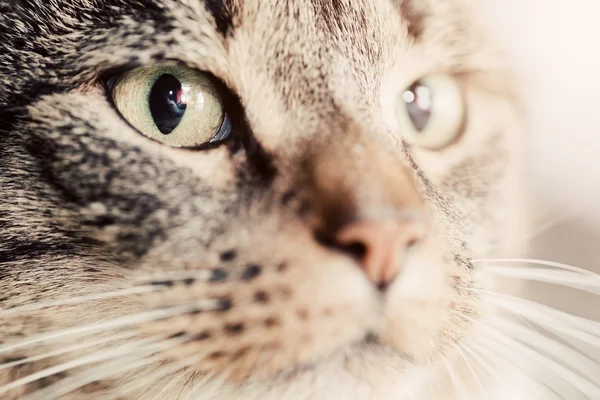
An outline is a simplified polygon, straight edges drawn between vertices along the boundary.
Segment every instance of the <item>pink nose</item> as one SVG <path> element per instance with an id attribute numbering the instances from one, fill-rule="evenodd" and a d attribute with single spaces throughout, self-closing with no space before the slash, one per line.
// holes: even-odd
<path id="1" fill-rule="evenodd" d="M 381 290 L 387 288 L 396 278 L 403 263 L 408 248 L 422 238 L 422 228 L 418 222 L 412 220 L 392 221 L 375 221 L 361 220 L 346 225 L 339 230 L 336 235 L 336 240 L 339 245 L 347 248 L 354 247 L 360 249 L 360 263 L 368 278 Z"/>

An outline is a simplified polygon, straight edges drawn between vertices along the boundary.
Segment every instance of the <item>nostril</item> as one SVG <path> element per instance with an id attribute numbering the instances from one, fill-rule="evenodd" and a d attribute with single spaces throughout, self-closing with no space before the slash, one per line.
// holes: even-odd
<path id="1" fill-rule="evenodd" d="M 368 248 L 365 244 L 358 241 L 346 243 L 342 244 L 335 240 L 332 235 L 330 235 L 322 231 L 317 231 L 314 233 L 314 237 L 317 242 L 323 246 L 334 250 L 342 252 L 353 258 L 358 262 L 363 262 L 364 258 L 366 257 Z"/>
<path id="2" fill-rule="evenodd" d="M 377 287 L 378 291 L 383 292 L 385 292 L 388 288 L 391 282 L 383 281 L 378 284 L 377 283 Z"/>
<path id="3" fill-rule="evenodd" d="M 314 231 L 314 238 L 317 242 L 318 243 L 325 247 L 331 248 L 336 247 L 336 243 L 331 236 L 326 233 L 326 232 L 318 230 L 320 231 Z"/>
<path id="4" fill-rule="evenodd" d="M 407 252 L 418 242 L 421 237 L 419 224 L 413 220 L 387 220 L 364 220 L 354 221 L 342 227 L 335 235 L 335 240 L 337 247 L 356 259 L 367 276 L 380 291 L 385 291 L 395 280 L 403 264 Z"/>
<path id="5" fill-rule="evenodd" d="M 367 247 L 364 243 L 358 242 L 353 242 L 346 245 L 341 246 L 341 250 L 359 262 L 362 263 L 367 254 Z"/>

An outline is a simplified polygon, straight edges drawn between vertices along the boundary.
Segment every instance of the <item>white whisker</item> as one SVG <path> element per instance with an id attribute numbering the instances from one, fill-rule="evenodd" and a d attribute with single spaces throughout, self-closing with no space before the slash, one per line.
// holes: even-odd
<path id="1" fill-rule="evenodd" d="M 125 394 L 141 389 L 148 385 L 149 382 L 154 383 L 158 382 L 162 379 L 174 373 L 199 362 L 206 357 L 204 354 L 196 354 L 178 362 L 170 363 L 172 364 L 160 368 L 152 374 L 139 377 L 134 381 L 117 389 L 114 394 L 101 397 L 104 400 L 119 399 Z M 146 393 L 140 400 L 147 395 Z"/>
<path id="2" fill-rule="evenodd" d="M 68 362 L 63 363 L 49 368 L 47 368 L 14 381 L 4 386 L 0 387 L 0 395 L 9 391 L 50 376 L 76 368 L 90 364 L 99 362 L 136 352 L 143 351 L 143 346 L 152 343 L 155 339 L 144 339 L 109 350 L 104 349 Z"/>
<path id="3" fill-rule="evenodd" d="M 474 259 L 470 262 L 477 263 L 492 263 L 496 264 L 500 263 L 517 264 L 530 264 L 551 267 L 570 271 L 592 276 L 597 274 L 591 271 L 578 267 L 573 266 L 566 264 L 535 259 L 520 259 L 516 258 L 512 259 L 506 258 L 508 259 Z"/>
<path id="4" fill-rule="evenodd" d="M 68 354 L 68 353 L 86 349 L 119 340 L 131 338 L 136 335 L 133 333 L 125 333 L 106 337 L 98 340 L 70 346 L 46 353 L 3 364 L 0 364 L 0 370 L 3 369 L 12 368 L 16 366 L 30 363 L 61 355 Z"/>
<path id="5" fill-rule="evenodd" d="M 455 344 L 454 343 L 454 347 L 457 351 L 460 356 L 467 366 L 471 373 L 480 391 L 479 393 L 482 394 L 484 393 L 483 386 L 471 363 L 466 355 L 461 349 L 459 345 Z"/>
<path id="6" fill-rule="evenodd" d="M 0 346 L 0 354 L 4 353 L 39 343 L 51 340 L 79 334 L 86 334 L 105 331 L 122 327 L 174 317 L 198 310 L 217 310 L 223 307 L 220 300 L 207 300 L 191 304 L 164 309 L 145 312 L 132 315 L 128 315 L 107 321 L 57 331 L 41 335 L 19 342 Z"/>
<path id="7" fill-rule="evenodd" d="M 550 358 L 523 344 L 517 340 L 508 336 L 494 327 L 489 325 L 483 325 L 490 336 L 494 337 L 496 343 L 501 349 L 504 354 L 510 354 L 511 359 L 517 362 L 516 356 L 524 357 L 526 361 L 531 361 L 535 363 L 539 371 L 551 373 L 553 378 L 548 381 L 553 382 L 558 380 L 562 381 L 570 388 L 575 389 L 575 393 L 579 392 L 591 399 L 600 397 L 600 388 L 591 382 Z M 572 398 L 575 396 L 571 395 L 566 398 Z M 562 391 L 556 391 L 562 395 Z"/>
<path id="8" fill-rule="evenodd" d="M 155 286 L 160 286 L 162 285 L 169 286 L 179 281 L 185 282 L 189 280 L 195 282 L 206 282 L 221 281 L 238 278 L 243 274 L 244 270 L 243 268 L 218 268 L 204 269 L 200 268 L 198 269 L 163 271 L 142 275 L 135 278 L 136 282 L 143 284 Z"/>
<path id="9" fill-rule="evenodd" d="M 506 267 L 490 265 L 482 268 L 487 272 L 500 276 L 511 278 L 523 279 L 569 287 L 600 296 L 600 275 L 587 275 L 566 271 L 550 269 L 536 268 Z"/>
<path id="10" fill-rule="evenodd" d="M 186 339 L 180 338 L 158 342 L 158 346 L 148 346 L 148 349 L 140 350 L 137 354 L 133 354 L 128 357 L 122 357 L 112 362 L 100 365 L 70 378 L 67 378 L 45 388 L 32 393 L 20 400 L 45 400 L 51 398 L 58 398 L 74 391 L 88 384 L 109 378 L 118 376 L 127 372 L 132 371 L 162 360 L 162 355 L 150 355 L 153 353 L 167 349 L 183 343 Z"/>
<path id="11" fill-rule="evenodd" d="M 135 282 L 150 283 L 155 282 L 155 284 L 160 284 L 160 282 L 182 281 L 188 279 L 194 279 L 200 281 L 209 281 L 213 275 L 213 270 L 207 270 L 199 269 L 197 270 L 185 270 L 163 271 L 158 272 L 147 275 L 139 276 L 135 278 Z"/>
<path id="12" fill-rule="evenodd" d="M 117 376 L 124 373 L 138 369 L 161 360 L 161 356 L 158 355 L 150 357 L 137 355 L 136 357 L 123 357 L 111 363 L 108 363 L 88 370 L 83 374 L 78 375 L 72 378 L 67 378 L 48 387 L 25 396 L 19 400 L 37 400 L 56 399 L 89 384 L 105 379 Z"/>
<path id="13" fill-rule="evenodd" d="M 533 350 L 540 352 L 551 352 L 554 357 L 583 376 L 588 378 L 592 382 L 600 376 L 600 364 L 580 353 L 576 350 L 551 339 L 537 332 L 526 328 L 516 323 L 499 318 L 490 318 L 487 322 L 498 330 L 507 334 L 523 343 Z"/>
<path id="14" fill-rule="evenodd" d="M 466 352 L 478 363 L 483 367 L 485 371 L 489 373 L 489 375 L 493 377 L 496 383 L 503 382 L 499 375 L 497 370 L 493 368 L 489 362 L 480 354 L 474 349 L 470 345 L 462 344 L 462 349 Z"/>
<path id="15" fill-rule="evenodd" d="M 478 289 L 471 289 L 469 290 L 489 296 L 489 301 L 511 313 L 520 315 L 539 325 L 544 327 L 553 332 L 557 331 L 600 349 L 600 323 L 580 317 L 569 314 L 535 302 L 506 295 Z"/>
<path id="16" fill-rule="evenodd" d="M 145 294 L 161 290 L 161 288 L 150 286 L 146 286 L 142 287 L 137 287 L 119 291 L 109 292 L 71 298 L 67 299 L 48 302 L 25 305 L 3 310 L 0 311 L 0 318 L 2 318 L 16 314 L 41 310 L 48 308 L 58 307 L 78 304 L 82 303 L 95 301 L 141 294 Z"/>
<path id="17" fill-rule="evenodd" d="M 549 379 L 546 375 L 542 375 L 540 370 L 524 367 L 532 361 L 520 353 L 516 352 L 512 348 L 508 348 L 500 343 L 489 344 L 486 346 L 474 342 L 471 346 L 473 353 L 483 356 L 485 355 L 488 360 L 492 360 L 495 365 L 505 364 L 522 372 L 540 387 L 545 389 L 562 400 L 570 399 L 562 394 L 566 393 L 577 393 L 571 387 L 560 379 Z M 506 382 L 506 377 L 500 378 L 496 373 L 497 382 Z"/>
<path id="18" fill-rule="evenodd" d="M 512 245 L 528 242 L 545 232 L 556 226 L 562 222 L 567 221 L 571 218 L 567 215 L 562 215 L 564 216 L 559 216 L 552 219 L 548 219 L 542 224 L 533 224 L 539 226 L 524 234 L 512 237 L 510 240 L 506 240 L 486 246 L 487 251 L 507 246 Z"/>
<path id="19" fill-rule="evenodd" d="M 468 399 L 468 395 L 464 383 L 456 371 L 445 357 L 443 357 L 442 360 L 449 375 L 451 380 L 454 391 L 457 393 L 460 399 Z"/>

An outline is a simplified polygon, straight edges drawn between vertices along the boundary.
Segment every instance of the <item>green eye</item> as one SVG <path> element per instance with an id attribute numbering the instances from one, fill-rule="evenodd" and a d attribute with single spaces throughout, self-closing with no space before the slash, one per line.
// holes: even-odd
<path id="1" fill-rule="evenodd" d="M 440 149 L 450 144 L 459 136 L 463 126 L 466 112 L 466 107 L 460 86 L 454 77 L 446 75 L 434 75 L 422 79 L 414 83 L 402 93 L 398 101 L 396 114 L 399 124 L 400 133 L 406 142 L 410 144 L 430 149 Z"/>
<path id="2" fill-rule="evenodd" d="M 166 66 L 136 68 L 127 72 L 118 79 L 112 89 L 113 100 L 118 110 L 127 121 L 141 133 L 150 138 L 173 147 L 195 148 L 201 145 L 226 139 L 231 131 L 231 125 L 226 113 L 219 90 L 209 76 L 197 70 L 182 67 Z"/>

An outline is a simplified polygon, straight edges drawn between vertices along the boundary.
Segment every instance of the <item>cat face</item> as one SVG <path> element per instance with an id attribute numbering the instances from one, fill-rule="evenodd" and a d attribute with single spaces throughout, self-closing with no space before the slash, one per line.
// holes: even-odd
<path id="1" fill-rule="evenodd" d="M 481 310 L 477 296 L 466 290 L 480 281 L 470 258 L 490 255 L 515 235 L 522 221 L 518 171 L 519 140 L 512 81 L 474 24 L 466 1 L 315 0 L 267 1 L 79 0 L 42 3 L 27 1 L 0 6 L 0 113 L 0 199 L 0 308 L 0 341 L 17 345 L 0 347 L 0 360 L 34 356 L 76 341 L 104 353 L 125 345 L 134 350 L 115 354 L 85 389 L 89 392 L 130 388 L 129 396 L 196 392 L 196 398 L 267 398 L 295 394 L 300 398 L 401 398 L 415 392 L 414 373 L 435 362 L 466 335 Z M 51 389 L 95 371 L 88 364 L 11 390 L 8 396 Z M 0 384 L 71 359 L 76 352 L 0 371 Z M 60 337 L 27 343 L 45 332 L 63 332 Z M 75 326 L 89 327 L 78 333 L 66 331 Z"/>

